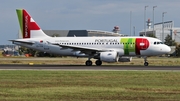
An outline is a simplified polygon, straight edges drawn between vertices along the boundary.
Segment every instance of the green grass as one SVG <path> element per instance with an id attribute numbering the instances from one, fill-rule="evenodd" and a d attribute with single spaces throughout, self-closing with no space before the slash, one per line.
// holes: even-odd
<path id="1" fill-rule="evenodd" d="M 163 71 L 159 72 L 149 71 L 42 71 L 26 70 L 28 71 L 22 70 L 14 70 L 10 71 L 2 70 L 0 72 L 0 101 L 51 101 L 109 101 L 125 101 L 129 100 L 136 101 L 134 100 L 143 101 L 179 101 L 180 97 L 180 72 L 167 72 Z"/>

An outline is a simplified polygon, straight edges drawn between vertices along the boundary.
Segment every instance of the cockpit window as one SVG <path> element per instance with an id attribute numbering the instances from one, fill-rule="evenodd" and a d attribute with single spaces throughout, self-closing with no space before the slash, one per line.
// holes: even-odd
<path id="1" fill-rule="evenodd" d="M 163 44 L 163 42 L 154 42 L 154 45 L 158 44 L 156 45 L 160 44 Z"/>

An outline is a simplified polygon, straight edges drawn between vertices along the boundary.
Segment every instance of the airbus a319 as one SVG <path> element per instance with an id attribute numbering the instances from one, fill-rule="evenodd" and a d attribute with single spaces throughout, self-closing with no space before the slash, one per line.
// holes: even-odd
<path id="1" fill-rule="evenodd" d="M 162 41 L 158 39 L 150 37 L 136 36 L 138 37 L 84 37 L 51 37 L 45 34 L 42 30 L 25 9 L 18 9 L 16 10 L 23 38 L 22 39 L 18 39 L 10 40 L 14 44 L 25 47 L 40 51 L 54 54 L 58 54 L 64 56 L 86 57 L 88 58 L 86 62 L 85 63 L 86 66 L 92 66 L 92 63 L 93 64 L 91 60 L 92 58 L 97 59 L 94 63 L 98 66 L 102 65 L 102 62 L 114 62 L 125 61 L 129 61 L 130 57 L 133 56 L 139 56 L 144 57 L 144 66 L 148 66 L 147 56 L 153 56 L 162 55 L 170 52 L 171 51 L 170 47 L 162 43 Z M 128 56 L 129 58 L 128 59 L 123 56 Z"/>

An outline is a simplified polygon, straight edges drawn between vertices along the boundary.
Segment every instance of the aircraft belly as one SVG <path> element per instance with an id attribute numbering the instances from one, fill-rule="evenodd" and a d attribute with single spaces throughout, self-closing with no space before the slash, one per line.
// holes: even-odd
<path id="1" fill-rule="evenodd" d="M 57 48 L 59 49 L 55 49 L 51 50 L 51 53 L 61 55 L 68 56 L 72 56 L 73 54 L 72 49 L 63 49 Z"/>
<path id="2" fill-rule="evenodd" d="M 140 52 L 142 56 L 150 56 L 154 55 L 154 52 L 147 50 L 141 50 Z"/>
<path id="3" fill-rule="evenodd" d="M 136 55 L 135 52 L 129 52 L 129 55 L 132 56 Z"/>

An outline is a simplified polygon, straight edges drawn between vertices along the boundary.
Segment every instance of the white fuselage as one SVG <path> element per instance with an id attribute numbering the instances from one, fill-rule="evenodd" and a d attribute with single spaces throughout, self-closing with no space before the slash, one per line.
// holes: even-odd
<path id="1" fill-rule="evenodd" d="M 17 13 L 21 31 L 23 37 L 22 38 L 24 39 L 20 39 L 10 40 L 11 41 L 15 44 L 29 48 L 36 50 L 53 54 L 58 54 L 62 56 L 71 56 L 84 57 L 88 57 L 88 59 L 85 64 L 87 65 L 85 66 L 91 66 L 92 64 L 91 58 L 97 59 L 95 63 L 98 67 L 102 64 L 102 60 L 104 62 L 117 62 L 121 60 L 126 61 L 130 61 L 131 59 L 126 58 L 122 58 L 122 56 L 149 56 L 166 54 L 167 53 L 171 51 L 170 47 L 162 43 L 159 39 L 148 37 L 51 37 L 46 35 L 39 26 L 28 13 L 25 9 L 17 9 L 16 11 Z M 145 61 L 144 65 L 148 67 L 148 63 L 146 58 L 143 60 Z"/>
<path id="2" fill-rule="evenodd" d="M 81 53 L 79 49 L 76 50 L 75 48 L 70 48 L 71 46 L 74 47 L 74 46 L 81 47 L 85 49 L 98 49 L 105 50 L 114 51 L 118 52 L 120 56 L 147 56 L 160 55 L 168 53 L 170 51 L 170 47 L 164 44 L 159 40 L 154 38 L 146 37 L 49 37 L 45 38 L 39 38 L 21 39 L 17 39 L 20 41 L 27 41 L 35 43 L 31 45 L 28 45 L 24 43 L 15 42 L 14 44 L 20 45 L 23 46 L 37 50 L 49 53 L 62 55 L 65 56 L 86 56 L 86 55 Z M 67 47 L 61 47 L 63 46 L 69 46 Z M 53 45 L 55 44 L 60 44 L 58 45 Z M 147 41 L 142 41 L 145 40 Z"/>

